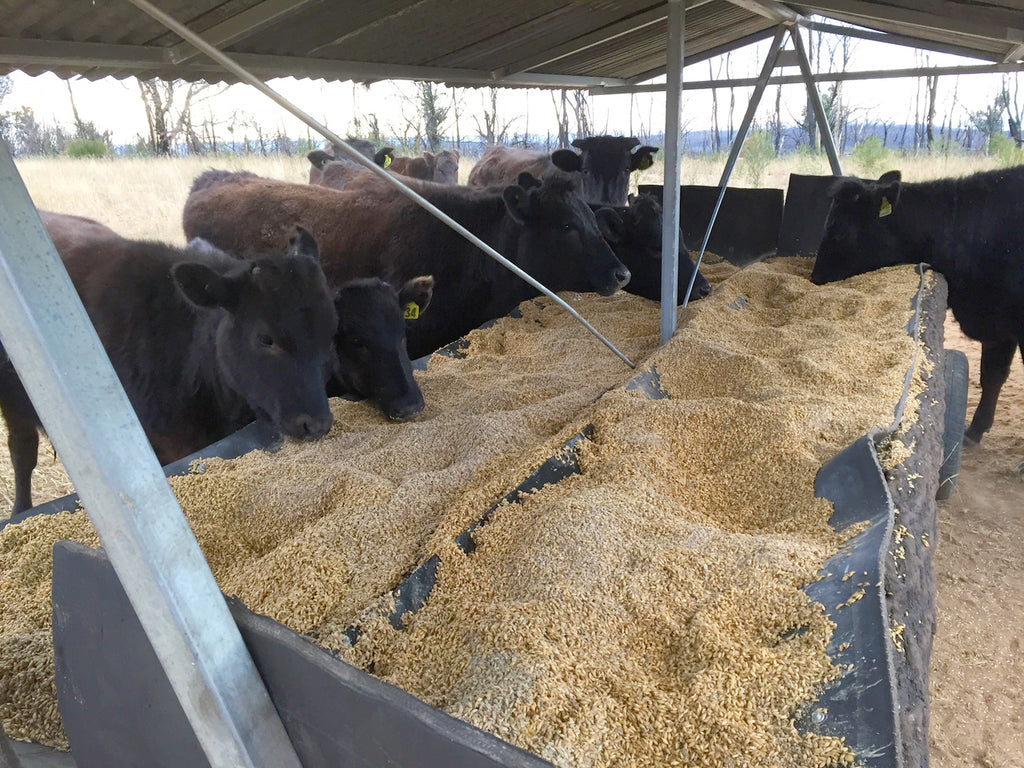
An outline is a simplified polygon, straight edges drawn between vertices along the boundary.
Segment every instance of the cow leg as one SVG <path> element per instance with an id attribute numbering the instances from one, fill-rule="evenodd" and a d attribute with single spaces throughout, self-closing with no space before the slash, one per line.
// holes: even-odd
<path id="1" fill-rule="evenodd" d="M 970 426 L 965 433 L 965 444 L 975 444 L 981 440 L 984 433 L 990 429 L 993 423 L 997 401 L 1002 387 L 1008 377 L 1013 358 L 1018 345 L 1016 338 L 1011 337 L 997 342 L 982 342 L 982 348 L 980 377 L 982 394 Z"/>
<path id="2" fill-rule="evenodd" d="M 31 475 L 37 463 L 39 435 L 35 421 L 15 418 L 5 414 L 8 433 L 8 444 L 14 475 L 14 500 L 12 514 L 20 513 L 32 507 L 31 494 Z"/>

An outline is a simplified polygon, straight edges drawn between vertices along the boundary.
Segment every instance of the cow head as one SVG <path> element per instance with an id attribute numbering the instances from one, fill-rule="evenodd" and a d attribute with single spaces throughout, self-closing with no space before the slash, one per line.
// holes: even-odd
<path id="1" fill-rule="evenodd" d="M 567 150 L 558 150 L 551 155 L 552 163 L 561 170 L 580 173 L 583 195 L 587 202 L 600 205 L 617 206 L 626 206 L 629 187 L 629 176 L 631 172 L 648 168 L 653 164 L 653 155 L 658 151 L 657 147 L 641 145 L 636 137 L 595 136 L 573 140 L 572 145 L 580 150 L 580 154 Z"/>
<path id="2" fill-rule="evenodd" d="M 877 182 L 850 177 L 837 180 L 830 191 L 831 203 L 822 240 L 819 246 L 811 278 L 814 283 L 819 284 L 845 279 L 853 275 L 907 261 L 908 257 L 898 238 L 899 213 L 897 208 L 901 190 L 901 174 L 897 171 L 891 171 L 882 175 Z"/>
<path id="3" fill-rule="evenodd" d="M 430 302 L 434 281 L 430 275 L 410 279 L 399 291 L 380 278 L 357 279 L 343 284 L 336 293 L 335 304 L 338 316 L 338 329 L 334 340 L 339 361 L 338 381 L 332 382 L 329 393 L 333 395 L 351 392 L 374 401 L 387 418 L 398 421 L 411 419 L 421 412 L 424 406 L 423 395 L 414 379 L 406 344 L 406 322 L 415 322 Z"/>
<path id="4" fill-rule="evenodd" d="M 436 183 L 449 184 L 457 184 L 458 180 L 460 155 L 459 150 L 442 150 L 434 155 L 434 164 L 432 180 Z"/>
<path id="5" fill-rule="evenodd" d="M 215 259 L 179 262 L 171 269 L 172 277 L 180 293 L 197 307 L 212 311 L 212 351 L 219 381 L 243 400 L 253 412 L 269 420 L 286 435 L 298 439 L 318 439 L 330 429 L 332 418 L 325 390 L 327 379 L 336 365 L 333 340 L 337 322 L 333 300 L 320 265 L 317 244 L 309 233 L 301 229 L 291 240 L 287 256 L 263 256 L 250 259 Z M 187 251 L 187 257 L 200 258 L 201 250 Z M 195 352 L 201 356 L 211 353 L 208 347 Z M 204 337 L 196 344 L 209 344 Z"/>
<path id="6" fill-rule="evenodd" d="M 369 140 L 351 137 L 347 137 L 344 142 L 380 167 L 387 168 L 394 159 L 394 148 L 389 146 L 376 150 L 374 144 Z M 329 155 L 333 160 L 355 163 L 336 143 L 331 145 L 333 156 Z"/>
<path id="7" fill-rule="evenodd" d="M 625 288 L 628 292 L 654 300 L 661 300 L 663 217 L 661 204 L 654 195 L 645 195 L 629 197 L 630 204 L 623 208 L 600 207 L 594 212 L 602 232 L 611 245 L 616 255 L 630 270 L 632 277 Z M 711 286 L 697 270 L 680 235 L 677 292 L 678 302 L 682 302 L 692 279 L 689 301 L 699 300 L 710 294 Z"/>
<path id="8" fill-rule="evenodd" d="M 619 261 L 602 235 L 593 212 L 580 195 L 572 178 L 553 170 L 541 181 L 527 174 L 520 174 L 520 184 L 506 186 L 502 193 L 510 218 L 521 230 L 516 249 L 515 261 L 523 269 L 552 290 L 595 291 L 603 295 L 611 295 L 630 280 L 629 270 Z"/>

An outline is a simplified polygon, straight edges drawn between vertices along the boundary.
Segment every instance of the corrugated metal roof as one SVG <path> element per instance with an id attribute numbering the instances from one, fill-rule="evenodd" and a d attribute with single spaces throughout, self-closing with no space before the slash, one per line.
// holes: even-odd
<path id="1" fill-rule="evenodd" d="M 160 0 L 154 4 L 230 54 L 257 75 L 365 80 L 382 79 L 428 79 L 460 85 L 630 85 L 665 72 L 668 4 L 651 0 L 520 0 L 500 2 L 457 0 L 379 0 L 372 2 L 293 0 Z M 217 80 L 234 79 L 127 0 L 4 0 L 0 5 L 0 74 L 19 68 L 32 76 L 49 70 L 65 77 L 78 74 L 94 80 L 107 75 Z M 953 50 L 992 62 L 1024 61 L 1024 0 L 908 0 L 904 2 L 870 2 L 866 0 L 818 0 L 808 3 L 779 3 L 772 0 L 686 0 L 685 53 L 688 61 L 700 60 L 770 35 L 781 18 L 813 14 L 870 28 L 942 50 Z"/>

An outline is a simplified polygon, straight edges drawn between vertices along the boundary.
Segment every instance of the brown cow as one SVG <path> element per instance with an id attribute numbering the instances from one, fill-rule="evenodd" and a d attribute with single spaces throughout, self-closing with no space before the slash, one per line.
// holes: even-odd
<path id="1" fill-rule="evenodd" d="M 640 146 L 639 140 L 632 137 L 594 136 L 572 141 L 572 145 L 580 150 L 579 154 L 569 149 L 560 149 L 550 154 L 529 150 L 499 146 L 489 148 L 471 170 L 466 183 L 471 186 L 490 186 L 496 184 L 514 183 L 523 171 L 539 177 L 552 165 L 579 177 L 582 193 L 588 203 L 604 206 L 626 206 L 629 189 L 629 175 L 634 171 L 649 168 L 658 149 L 652 146 Z"/>
<path id="2" fill-rule="evenodd" d="M 349 176 L 368 170 L 335 145 L 331 144 L 329 152 L 322 150 L 314 150 L 306 156 L 311 161 L 310 183 L 342 189 L 346 180 Z M 388 145 L 377 151 L 370 140 L 348 137 L 345 142 L 380 167 L 387 168 L 394 159 L 394 149 Z M 326 182 L 323 171 L 330 167 Z"/>
<path id="3" fill-rule="evenodd" d="M 387 166 L 388 170 L 401 175 L 442 184 L 458 184 L 458 178 L 460 153 L 456 150 L 442 150 L 436 153 L 426 151 L 419 157 L 395 157 L 391 164 Z"/>
<path id="4" fill-rule="evenodd" d="M 180 249 L 162 243 L 126 240 L 98 222 L 48 213 L 42 216 L 65 266 L 158 459 L 165 464 L 209 445 L 261 416 L 289 436 L 301 439 L 318 439 L 329 430 L 332 421 L 325 386 L 336 365 L 333 341 L 337 318 L 313 238 L 304 230 L 291 237 L 287 254 L 240 259 L 209 246 Z M 0 410 L 7 425 L 8 441 L 15 478 L 14 513 L 31 507 L 31 475 L 37 460 L 39 419 L 6 352 L 0 346 Z"/>
<path id="5" fill-rule="evenodd" d="M 457 233 L 380 179 L 357 191 L 339 191 L 212 170 L 197 178 L 184 209 L 184 228 L 189 237 L 200 236 L 243 252 L 279 247 L 287 231 L 300 223 L 319 238 L 328 277 L 335 284 L 357 277 L 377 275 L 397 286 L 420 274 L 432 274 L 436 281 L 430 310 L 406 328 L 410 358 L 426 355 L 488 320 L 505 314 L 537 290 L 513 275 Z M 629 272 L 616 258 L 599 230 L 597 220 L 567 175 L 552 170 L 541 183 L 481 189 L 410 180 L 411 187 L 551 290 L 597 291 L 607 296 L 628 282 Z"/>
<path id="6" fill-rule="evenodd" d="M 443 150 L 435 154 L 426 152 L 419 158 L 396 157 L 387 167 L 388 171 L 400 177 L 404 183 L 409 177 L 444 184 L 458 184 L 459 154 L 457 150 Z M 366 180 L 375 178 L 375 173 L 355 163 L 338 161 L 322 150 L 315 150 L 306 155 L 311 164 L 309 175 L 309 183 L 338 190 L 349 189 L 365 184 Z"/>

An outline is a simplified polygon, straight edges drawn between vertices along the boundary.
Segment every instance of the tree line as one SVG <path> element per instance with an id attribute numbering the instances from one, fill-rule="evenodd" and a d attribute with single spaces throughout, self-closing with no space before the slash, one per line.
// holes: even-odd
<path id="1" fill-rule="evenodd" d="M 323 141 L 307 129 L 306 136 L 288 137 L 278 128 L 270 131 L 251 114 L 238 109 L 226 118 L 215 118 L 210 102 L 223 92 L 224 86 L 153 79 L 136 81 L 148 131 L 131 145 L 114 147 L 110 133 L 79 117 L 71 80 L 66 83 L 74 122 L 71 127 L 44 123 L 27 107 L 3 111 L 4 101 L 11 93 L 10 77 L 0 76 L 0 134 L 15 156 L 66 154 L 73 157 L 110 155 L 167 156 L 219 154 L 305 154 Z M 356 114 L 343 134 L 367 138 L 379 146 L 390 145 L 405 155 L 451 147 L 472 155 L 488 145 L 503 144 L 552 151 L 577 138 L 608 132 L 597 125 L 589 94 L 583 90 L 555 89 L 549 91 L 555 127 L 531 131 L 529 112 L 517 114 L 504 107 L 500 88 L 470 89 L 447 88 L 431 82 L 418 82 L 400 92 L 400 117 L 385 121 L 375 113 Z M 890 149 L 914 152 L 982 151 L 1011 154 L 1020 148 L 1024 102 L 1020 74 L 1004 74 L 1001 88 L 986 108 L 969 113 L 958 105 L 956 77 L 946 113 L 939 114 L 940 77 L 924 74 L 917 80 L 917 95 L 907 122 L 873 119 L 866 109 L 850 103 L 838 79 L 817 88 L 839 150 L 845 153 L 866 142 Z M 754 124 L 754 132 L 767 134 L 775 157 L 794 151 L 820 151 L 820 135 L 809 100 L 798 115 L 785 113 L 780 84 Z M 736 138 L 737 87 L 711 88 L 710 125 L 701 131 L 682 126 L 683 151 L 700 154 L 724 152 Z M 845 72 L 852 58 L 851 38 L 810 32 L 807 51 L 815 72 Z M 630 133 L 646 144 L 663 145 L 663 132 L 630 106 Z M 708 62 L 711 81 L 733 78 L 731 53 Z M 361 84 L 353 83 L 353 103 L 358 105 Z M 918 52 L 920 66 L 928 66 L 928 53 Z"/>

